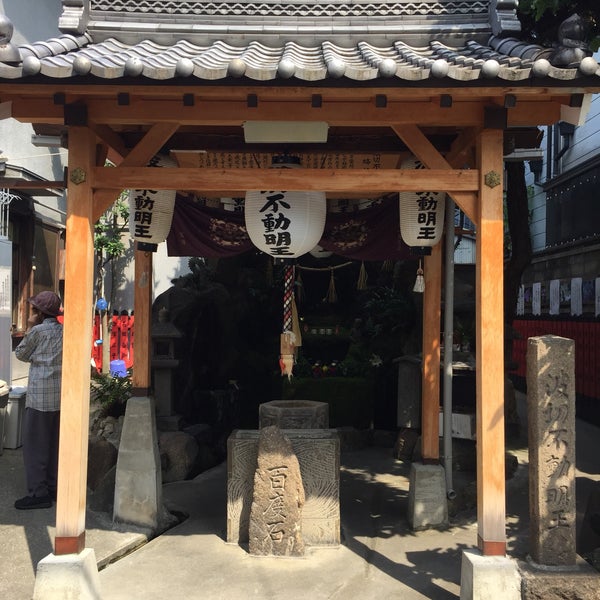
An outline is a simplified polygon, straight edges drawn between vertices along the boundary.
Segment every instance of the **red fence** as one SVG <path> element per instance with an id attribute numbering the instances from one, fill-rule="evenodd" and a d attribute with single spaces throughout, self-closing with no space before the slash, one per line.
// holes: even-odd
<path id="1" fill-rule="evenodd" d="M 98 370 L 102 370 L 102 349 L 104 344 L 109 343 L 110 347 L 110 361 L 115 360 L 123 360 L 127 369 L 133 367 L 134 351 L 134 316 L 125 315 L 115 315 L 109 317 L 112 321 L 109 340 L 102 340 L 100 322 L 100 316 L 95 314 L 94 325 L 93 323 L 92 357 Z"/>
<path id="2" fill-rule="evenodd" d="M 596 321 L 528 320 L 514 320 L 513 327 L 523 338 L 514 340 L 513 351 L 513 358 L 519 365 L 514 374 L 526 378 L 526 360 L 527 338 L 545 335 L 555 335 L 567 338 L 573 339 L 575 344 L 575 365 L 576 393 L 589 398 L 600 399 L 600 322 Z"/>

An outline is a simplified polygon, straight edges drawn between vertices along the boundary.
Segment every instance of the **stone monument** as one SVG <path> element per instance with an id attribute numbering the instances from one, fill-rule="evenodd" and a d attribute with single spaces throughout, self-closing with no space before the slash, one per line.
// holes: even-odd
<path id="1" fill-rule="evenodd" d="M 277 426 L 267 426 L 260 431 L 258 446 L 257 466 L 254 477 L 254 487 L 249 526 L 249 554 L 272 556 L 304 556 L 304 545 L 301 522 L 302 508 L 305 502 L 305 496 L 299 464 L 290 441 Z"/>
<path id="2" fill-rule="evenodd" d="M 336 430 L 322 430 L 298 429 L 284 431 L 285 436 L 289 439 L 299 464 L 306 499 L 301 516 L 304 546 L 333 547 L 340 545 L 339 467 L 340 463 L 340 441 Z M 253 480 L 257 464 L 259 431 L 255 430 L 235 430 L 228 439 L 227 516 L 227 543 L 244 543 L 248 541 L 251 506 L 253 498 Z"/>
<path id="3" fill-rule="evenodd" d="M 573 340 L 549 335 L 528 339 L 527 355 L 528 423 L 529 432 L 530 490 L 531 557 L 538 564 L 552 566 L 576 564 L 575 448 L 575 357 Z"/>

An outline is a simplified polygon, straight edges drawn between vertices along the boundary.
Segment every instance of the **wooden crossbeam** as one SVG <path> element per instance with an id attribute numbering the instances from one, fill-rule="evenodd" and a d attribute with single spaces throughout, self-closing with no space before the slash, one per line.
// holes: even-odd
<path id="1" fill-rule="evenodd" d="M 257 107 L 248 107 L 246 100 L 225 99 L 203 102 L 199 101 L 190 106 L 183 106 L 180 99 L 134 99 L 127 105 L 117 105 L 114 100 L 96 96 L 84 98 L 89 122 L 97 124 L 126 126 L 170 122 L 176 114 L 182 125 L 200 126 L 204 125 L 241 126 L 246 120 L 326 121 L 332 126 L 380 127 L 395 124 L 418 124 L 422 126 L 446 126 L 450 124 L 459 127 L 482 126 L 484 107 L 489 104 L 488 100 L 475 98 L 468 100 L 454 101 L 451 108 L 439 107 L 439 96 L 416 101 L 388 99 L 386 107 L 376 107 L 374 99 L 325 101 L 320 108 L 313 108 L 305 101 L 259 101 Z M 520 102 L 508 111 L 508 126 L 534 126 L 554 123 L 560 119 L 560 103 L 541 99 L 537 101 Z M 48 98 L 28 97 L 13 101 L 11 116 L 23 122 L 55 124 L 63 124 L 64 118 L 63 106 L 52 104 Z"/>
<path id="2" fill-rule="evenodd" d="M 423 164 L 432 169 L 443 169 L 452 170 L 452 166 L 446 161 L 416 125 L 395 125 L 392 128 Z M 471 220 L 475 223 L 477 213 L 476 206 L 476 198 L 475 194 L 446 190 L 456 203 Z"/>
<path id="3" fill-rule="evenodd" d="M 424 170 L 420 171 L 388 169 L 377 170 L 367 169 L 341 170 L 319 169 L 217 169 L 120 167 L 116 168 L 97 167 L 92 170 L 92 186 L 97 189 L 155 189 L 204 190 L 208 193 L 224 189 L 236 191 L 278 189 L 294 191 L 315 190 L 336 192 L 351 191 L 361 191 L 374 193 L 408 191 L 476 191 L 478 187 L 478 170 Z"/>

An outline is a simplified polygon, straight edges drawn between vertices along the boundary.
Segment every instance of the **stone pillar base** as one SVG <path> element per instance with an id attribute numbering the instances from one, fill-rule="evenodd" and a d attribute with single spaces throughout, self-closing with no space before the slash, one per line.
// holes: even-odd
<path id="1" fill-rule="evenodd" d="M 445 473 L 442 465 L 427 465 L 420 463 L 412 463 L 410 474 L 408 516 L 409 523 L 414 530 L 419 530 L 448 524 L 448 508 L 446 496 Z"/>
<path id="2" fill-rule="evenodd" d="M 163 527 L 162 519 L 162 477 L 155 417 L 155 405 L 152 397 L 131 397 L 127 403 L 116 468 L 113 520 L 130 523 L 157 531 Z"/>
<path id="3" fill-rule="evenodd" d="M 95 554 L 93 549 L 87 548 L 78 554 L 55 555 L 51 554 L 42 559 L 38 564 L 33 595 L 33 600 L 63 600 L 67 598 L 71 600 L 101 600 L 100 585 Z"/>
<path id="4" fill-rule="evenodd" d="M 521 579 L 516 561 L 505 556 L 483 556 L 477 549 L 463 551 L 462 555 L 460 600 L 497 600 L 501 598 L 505 600 L 521 600 Z"/>

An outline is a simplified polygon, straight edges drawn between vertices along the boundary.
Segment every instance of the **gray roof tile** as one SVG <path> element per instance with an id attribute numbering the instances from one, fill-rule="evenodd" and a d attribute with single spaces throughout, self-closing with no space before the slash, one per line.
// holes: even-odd
<path id="1" fill-rule="evenodd" d="M 380 47 L 363 40 L 346 47 L 328 40 L 310 47 L 292 41 L 276 46 L 270 46 L 250 38 L 247 26 L 238 46 L 220 40 L 201 46 L 183 38 L 168 44 L 161 44 L 148 39 L 131 44 L 112 38 L 94 44 L 88 35 L 65 35 L 42 42 L 24 45 L 19 48 L 23 62 L 19 65 L 0 63 L 0 78 L 17 79 L 39 74 L 56 79 L 87 77 L 110 80 L 125 77 L 143 78 L 162 81 L 182 77 L 190 77 L 214 82 L 228 77 L 243 77 L 257 81 L 295 78 L 313 82 L 343 77 L 355 81 L 370 81 L 383 78 L 416 82 L 430 80 L 439 81 L 445 78 L 459 82 L 499 79 L 512 82 L 523 81 L 533 76 L 550 78 L 559 81 L 573 80 L 580 76 L 600 75 L 598 64 L 591 56 L 582 61 L 582 68 L 556 68 L 548 62 L 552 50 L 511 38 L 499 38 L 491 36 L 487 45 L 470 39 L 461 47 L 452 47 L 435 40 L 422 47 L 413 47 L 399 40 Z M 237 38 L 231 35 L 228 40 L 233 41 Z"/>

